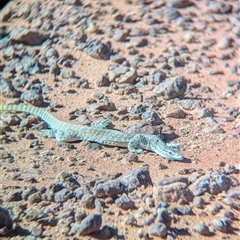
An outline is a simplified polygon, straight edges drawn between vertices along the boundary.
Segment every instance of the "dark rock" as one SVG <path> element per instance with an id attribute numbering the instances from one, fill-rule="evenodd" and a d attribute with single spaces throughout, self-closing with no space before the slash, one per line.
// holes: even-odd
<path id="1" fill-rule="evenodd" d="M 205 202 L 203 198 L 199 197 L 195 197 L 193 201 L 194 208 L 195 207 L 202 209 L 204 208 L 205 204 Z"/>
<path id="2" fill-rule="evenodd" d="M 128 215 L 126 219 L 124 221 L 126 225 L 134 226 L 138 226 L 137 219 L 132 215 Z"/>
<path id="3" fill-rule="evenodd" d="M 11 218 L 11 216 L 8 210 L 4 209 L 5 208 L 0 207 L 0 236 L 5 236 L 11 231 L 13 226 L 13 222 Z"/>
<path id="4" fill-rule="evenodd" d="M 170 210 L 174 213 L 180 215 L 189 215 L 193 214 L 192 209 L 192 207 L 190 206 L 178 206 L 174 207 Z"/>
<path id="5" fill-rule="evenodd" d="M 43 98 L 41 93 L 37 91 L 33 90 L 30 91 L 22 93 L 20 97 L 22 101 L 25 101 L 35 106 L 41 106 L 43 102 Z"/>
<path id="6" fill-rule="evenodd" d="M 187 88 L 187 80 L 182 76 L 178 76 L 170 78 L 169 78 L 165 80 L 165 81 L 154 88 L 153 92 L 163 97 L 164 99 L 169 100 L 180 96 L 184 94 Z"/>
<path id="7" fill-rule="evenodd" d="M 130 191 L 131 191 L 142 185 L 146 187 L 150 185 L 152 185 L 152 180 L 150 176 L 149 169 L 147 166 L 143 166 L 143 167 L 132 170 L 129 171 L 117 178 L 117 182 L 118 180 L 124 187 Z"/>
<path id="8" fill-rule="evenodd" d="M 215 219 L 214 219 L 212 223 L 214 228 L 222 232 L 227 233 L 231 232 L 232 231 L 231 224 L 231 220 L 226 218 L 217 218 Z"/>
<path id="9" fill-rule="evenodd" d="M 166 78 L 166 74 L 164 72 L 158 71 L 146 77 L 148 82 L 152 84 L 156 84 L 157 85 L 164 81 Z"/>
<path id="10" fill-rule="evenodd" d="M 191 190 L 194 195 L 197 196 L 201 195 L 206 192 L 207 192 L 211 193 L 215 195 L 223 191 L 227 191 L 228 190 L 232 183 L 231 179 L 227 176 L 223 174 L 216 174 L 214 175 L 205 175 L 196 180 L 190 187 Z"/>
<path id="11" fill-rule="evenodd" d="M 102 216 L 99 214 L 90 214 L 92 215 L 88 215 L 86 218 L 85 217 L 79 225 L 77 229 L 77 233 L 81 236 L 88 235 L 92 233 L 96 232 L 100 229 L 102 222 Z"/>
<path id="12" fill-rule="evenodd" d="M 36 237 L 41 237 L 43 232 L 43 228 L 41 224 L 36 224 L 38 225 L 33 226 L 31 230 L 31 235 L 35 236 Z"/>
<path id="13" fill-rule="evenodd" d="M 36 31 L 38 30 L 32 30 L 25 27 L 16 27 L 12 29 L 10 33 L 10 39 L 15 42 L 17 43 L 21 43 L 26 44 L 32 46 L 40 45 L 46 40 L 49 38 L 50 34 L 46 32 Z"/>
<path id="14" fill-rule="evenodd" d="M 159 209 L 157 210 L 157 214 L 156 221 L 154 221 L 158 223 L 160 222 L 164 223 L 167 227 L 168 228 L 170 227 L 172 219 L 170 215 L 169 214 L 166 209 L 162 208 L 163 209 Z"/>
<path id="15" fill-rule="evenodd" d="M 176 8 L 172 7 L 166 7 L 164 10 L 164 14 L 166 19 L 170 21 L 174 20 L 180 17 L 181 16 L 179 12 L 178 12 Z"/>
<path id="16" fill-rule="evenodd" d="M 99 77 L 96 82 L 97 87 L 105 87 L 110 85 L 110 84 L 108 76 L 102 75 L 104 76 Z"/>
<path id="17" fill-rule="evenodd" d="M 22 198 L 25 200 L 27 200 L 30 195 L 37 192 L 38 191 L 36 187 L 34 186 L 28 186 L 30 187 L 26 187 L 28 188 L 24 190 L 22 194 Z"/>
<path id="18" fill-rule="evenodd" d="M 193 230 L 197 232 L 202 235 L 207 236 L 213 235 L 212 234 L 209 229 L 207 225 L 205 223 L 201 223 L 193 226 Z"/>
<path id="19" fill-rule="evenodd" d="M 226 200 L 224 202 L 230 206 L 235 209 L 240 210 L 240 187 L 233 189 L 229 191 L 226 197 Z"/>
<path id="20" fill-rule="evenodd" d="M 235 218 L 234 213 L 230 210 L 224 210 L 221 214 L 222 218 L 227 218 L 233 221 L 234 219 L 235 221 Z"/>
<path id="21" fill-rule="evenodd" d="M 45 217 L 44 217 L 38 220 L 37 222 L 42 225 L 47 226 L 56 226 L 58 222 L 58 221 L 54 216 L 48 217 L 49 216 Z"/>
<path id="22" fill-rule="evenodd" d="M 128 36 L 129 32 L 129 30 L 125 29 L 116 28 L 115 30 L 112 38 L 116 41 L 121 42 L 121 41 L 125 41 Z"/>
<path id="23" fill-rule="evenodd" d="M 215 215 L 221 210 L 223 206 L 221 204 L 217 203 L 215 204 L 210 208 L 210 212 L 214 215 Z"/>
<path id="24" fill-rule="evenodd" d="M 180 199 L 185 201 L 186 202 L 192 201 L 193 197 L 192 193 L 188 187 L 186 183 L 180 182 L 175 182 L 177 183 L 172 183 L 167 185 L 161 186 L 156 186 L 154 189 L 154 197 L 155 201 L 174 202 L 179 201 Z"/>
<path id="25" fill-rule="evenodd" d="M 58 174 L 57 175 L 55 178 L 55 182 L 61 186 L 63 186 L 72 190 L 73 190 L 81 186 L 80 182 L 78 182 L 77 178 L 72 174 L 68 172 L 62 172 Z"/>
<path id="26" fill-rule="evenodd" d="M 69 199 L 73 197 L 73 193 L 65 188 L 59 191 L 54 194 L 54 201 L 57 203 L 61 202 L 65 202 Z"/>
<path id="27" fill-rule="evenodd" d="M 228 3 L 221 2 L 215 1 L 210 1 L 208 7 L 208 11 L 211 13 L 224 14 L 233 12 L 232 11 L 232 5 Z"/>
<path id="28" fill-rule="evenodd" d="M 191 1 L 187 0 L 169 0 L 167 3 L 168 6 L 173 7 L 179 8 L 183 8 L 187 7 L 191 5 Z"/>
<path id="29" fill-rule="evenodd" d="M 22 191 L 16 191 L 14 192 L 10 191 L 9 193 L 8 191 L 7 197 L 6 195 L 5 201 L 10 202 L 17 201 L 21 201 L 22 199 Z"/>
<path id="30" fill-rule="evenodd" d="M 135 207 L 135 205 L 133 201 L 125 195 L 120 196 L 119 198 L 117 198 L 115 202 L 119 208 L 120 207 L 122 209 L 127 210 L 136 208 Z"/>
<path id="31" fill-rule="evenodd" d="M 156 111 L 150 110 L 145 111 L 142 115 L 142 119 L 147 121 L 148 122 L 152 125 L 154 126 L 162 124 L 164 124 L 164 123 Z"/>
<path id="32" fill-rule="evenodd" d="M 111 226 L 105 225 L 97 234 L 96 232 L 96 237 L 100 239 L 111 239 L 115 236 L 117 235 L 117 230 L 118 232 L 117 228 Z"/>
<path id="33" fill-rule="evenodd" d="M 34 193 L 32 194 L 28 197 L 28 201 L 32 204 L 41 202 L 42 200 L 41 195 L 38 193 Z"/>
<path id="34" fill-rule="evenodd" d="M 167 112 L 166 115 L 167 118 L 177 118 L 181 119 L 185 118 L 186 114 L 182 109 L 178 109 L 178 110 L 171 112 Z"/>
<path id="35" fill-rule="evenodd" d="M 111 46 L 110 42 L 104 43 L 98 40 L 90 40 L 87 44 L 87 45 L 84 49 L 88 54 L 94 58 L 99 59 L 108 60 L 110 58 L 111 52 Z"/>
<path id="36" fill-rule="evenodd" d="M 126 190 L 125 186 L 122 183 L 121 185 L 121 181 L 117 180 L 110 180 L 98 185 L 95 188 L 94 186 L 93 192 L 94 196 L 99 198 L 103 198 L 110 197 L 114 199 L 120 194 L 124 193 Z"/>
<path id="37" fill-rule="evenodd" d="M 160 223 L 156 223 L 152 225 L 149 227 L 149 231 L 148 231 L 150 235 L 158 237 L 165 238 L 167 235 L 167 230 L 168 232 L 166 225 L 164 223 L 158 222 Z"/>
<path id="38" fill-rule="evenodd" d="M 91 194 L 84 194 L 81 199 L 82 206 L 89 209 L 93 209 L 95 207 L 94 205 L 95 197 Z"/>
<path id="39" fill-rule="evenodd" d="M 6 97 L 18 97 L 19 95 L 19 94 L 12 84 L 12 82 L 10 81 L 4 80 L 1 76 L 0 78 L 0 95 L 2 95 Z"/>

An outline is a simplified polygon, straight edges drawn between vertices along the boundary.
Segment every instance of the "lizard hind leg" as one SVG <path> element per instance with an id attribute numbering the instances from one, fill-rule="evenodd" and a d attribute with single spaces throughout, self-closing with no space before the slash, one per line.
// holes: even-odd
<path id="1" fill-rule="evenodd" d="M 55 131 L 51 129 L 41 129 L 40 131 L 42 134 L 43 135 L 48 138 L 54 138 L 55 136 Z"/>

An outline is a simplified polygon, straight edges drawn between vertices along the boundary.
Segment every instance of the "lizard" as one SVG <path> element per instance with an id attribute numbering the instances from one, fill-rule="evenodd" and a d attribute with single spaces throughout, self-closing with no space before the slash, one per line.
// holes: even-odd
<path id="1" fill-rule="evenodd" d="M 85 140 L 91 142 L 96 142 L 103 145 L 122 147 L 126 147 L 131 152 L 140 153 L 144 150 L 152 151 L 160 155 L 164 158 L 171 160 L 183 160 L 184 157 L 175 144 L 169 143 L 165 143 L 159 136 L 155 135 L 146 134 L 138 133 L 127 133 L 120 131 L 112 129 L 107 129 L 107 126 L 109 123 L 108 119 L 93 127 L 81 125 L 73 123 L 66 122 L 58 119 L 54 115 L 47 111 L 43 108 L 37 107 L 31 105 L 23 104 L 11 104 L 9 105 L 0 105 L 0 111 L 17 112 L 24 112 L 38 116 L 40 118 L 49 125 L 50 129 L 44 129 L 40 130 L 44 136 L 49 137 L 53 137 L 59 142 L 72 142 L 76 141 Z"/>

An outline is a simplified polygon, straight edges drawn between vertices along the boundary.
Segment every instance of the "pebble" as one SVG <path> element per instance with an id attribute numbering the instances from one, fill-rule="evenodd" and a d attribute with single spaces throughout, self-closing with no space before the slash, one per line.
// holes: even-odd
<path id="1" fill-rule="evenodd" d="M 162 119 L 161 119 L 159 115 L 156 111 L 150 110 L 146 110 L 148 111 L 143 112 L 142 117 L 142 119 L 146 121 L 152 125 L 154 126 L 162 124 L 164 124 Z"/>
<path id="2" fill-rule="evenodd" d="M 218 41 L 217 45 L 218 49 L 223 50 L 227 49 L 231 47 L 232 40 L 229 38 L 222 38 Z"/>
<path id="3" fill-rule="evenodd" d="M 135 204 L 130 198 L 125 195 L 120 196 L 119 198 L 117 198 L 115 202 L 118 207 L 125 210 L 133 209 L 135 208 Z"/>
<path id="4" fill-rule="evenodd" d="M 102 216 L 99 214 L 94 213 L 96 214 L 91 214 L 84 218 L 81 222 L 81 223 L 76 225 L 75 229 L 77 233 L 81 236 L 89 235 L 90 234 L 96 232 L 100 229 L 102 222 Z"/>
<path id="5" fill-rule="evenodd" d="M 89 194 L 84 194 L 81 199 L 82 206 L 88 209 L 92 209 L 96 206 L 94 205 L 95 197 L 93 195 Z"/>
<path id="6" fill-rule="evenodd" d="M 177 183 L 173 183 L 163 186 L 158 186 L 154 188 L 154 197 L 155 201 L 173 202 L 177 202 L 180 199 L 184 200 L 187 202 L 192 201 L 193 197 L 192 193 L 191 192 L 186 183 L 180 182 L 175 182 Z"/>
<path id="7" fill-rule="evenodd" d="M 204 208 L 205 204 L 205 202 L 203 198 L 201 197 L 195 197 L 193 201 L 194 208 L 195 207 L 202 209 Z"/>
<path id="8" fill-rule="evenodd" d="M 167 229 L 166 225 L 164 223 L 160 222 L 158 223 L 156 223 L 150 226 L 148 231 L 150 235 L 158 237 L 164 238 L 166 237 L 168 232 Z"/>
<path id="9" fill-rule="evenodd" d="M 191 190 L 194 196 L 198 196 L 204 194 L 202 193 L 208 192 L 214 194 L 214 195 L 219 193 L 223 191 L 227 191 L 229 187 L 230 187 L 232 183 L 231 179 L 227 176 L 223 174 L 209 175 L 208 174 L 203 176 L 198 179 L 190 186 L 190 190 Z"/>
<path id="10" fill-rule="evenodd" d="M 117 179 L 120 183 L 122 185 L 129 191 L 131 191 L 143 185 L 145 187 L 152 185 L 152 181 L 150 176 L 149 169 L 147 166 L 144 166 L 139 168 L 127 171 L 127 172 L 122 175 Z"/>
<path id="11" fill-rule="evenodd" d="M 41 195 L 38 193 L 35 193 L 31 194 L 28 198 L 29 203 L 34 204 L 34 203 L 38 203 L 42 201 Z"/>
<path id="12" fill-rule="evenodd" d="M 178 76 L 176 77 L 168 78 L 162 83 L 161 83 L 153 89 L 153 92 L 158 95 L 163 97 L 163 99 L 168 100 L 173 99 L 180 96 L 184 94 L 187 88 L 187 80 L 182 76 Z"/>
<path id="13" fill-rule="evenodd" d="M 158 208 L 160 209 L 157 209 L 157 214 L 156 221 L 154 222 L 159 222 L 163 223 L 168 227 L 166 228 L 170 228 L 172 220 L 171 216 L 169 214 L 166 209 L 162 208 Z"/>
<path id="14" fill-rule="evenodd" d="M 137 220 L 133 215 L 128 215 L 125 220 L 124 219 L 125 224 L 133 226 L 137 226 L 138 225 Z"/>
<path id="15" fill-rule="evenodd" d="M 38 30 L 32 30 L 28 28 L 24 27 L 16 27 L 12 29 L 10 33 L 10 38 L 13 42 L 26 44 L 31 46 L 35 46 L 40 45 L 46 40 L 49 38 L 50 34 L 46 32 L 36 31 Z"/>
<path id="16" fill-rule="evenodd" d="M 5 201 L 10 202 L 21 201 L 22 199 L 22 191 L 11 191 L 9 192 L 8 193 L 6 197 L 5 196 Z"/>
<path id="17" fill-rule="evenodd" d="M 204 223 L 201 223 L 193 226 L 193 230 L 197 232 L 202 235 L 207 236 L 211 236 L 212 234 L 210 231 L 208 226 Z"/>
<path id="18" fill-rule="evenodd" d="M 231 231 L 231 221 L 227 218 L 215 218 L 212 223 L 214 228 L 219 231 L 226 233 L 232 232 Z"/>

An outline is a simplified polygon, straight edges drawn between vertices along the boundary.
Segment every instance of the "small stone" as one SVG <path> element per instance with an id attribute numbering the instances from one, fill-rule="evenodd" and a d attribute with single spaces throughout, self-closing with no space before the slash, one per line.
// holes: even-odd
<path id="1" fill-rule="evenodd" d="M 155 87 L 153 91 L 154 93 L 163 97 L 163 99 L 168 100 L 178 97 L 184 94 L 187 88 L 187 80 L 182 76 L 177 76 L 175 77 L 169 78 L 167 79 L 162 83 Z"/>
<path id="2" fill-rule="evenodd" d="M 148 197 L 145 199 L 146 205 L 146 206 L 150 207 L 154 207 L 154 199 L 152 197 Z"/>
<path id="3" fill-rule="evenodd" d="M 61 70 L 60 77 L 65 78 L 63 79 L 68 79 L 74 77 L 75 77 L 75 72 L 73 70 L 66 68 L 65 68 Z"/>
<path id="4" fill-rule="evenodd" d="M 165 238 L 167 235 L 167 228 L 165 224 L 160 222 L 158 223 L 156 223 L 152 225 L 149 227 L 149 231 L 148 231 L 150 235 L 158 237 Z"/>
<path id="5" fill-rule="evenodd" d="M 146 187 L 150 185 L 152 185 L 152 181 L 150 175 L 148 166 L 143 166 L 143 167 L 127 171 L 127 172 L 122 175 L 118 178 L 117 179 L 120 183 L 123 186 L 130 191 L 131 191 L 141 186 L 142 185 Z"/>
<path id="6" fill-rule="evenodd" d="M 32 194 L 28 197 L 28 201 L 32 204 L 41 202 L 42 200 L 41 195 L 38 193 L 34 193 Z"/>
<path id="7" fill-rule="evenodd" d="M 11 231 L 12 231 L 13 224 L 13 220 L 12 219 L 11 214 L 8 210 L 1 207 L 0 208 L 0 224 L 1 222 L 0 229 L 0 236 L 4 236 L 6 235 Z"/>
<path id="8" fill-rule="evenodd" d="M 37 224 L 39 225 L 34 226 L 31 231 L 31 234 L 36 237 L 41 237 L 43 232 L 43 228 L 41 224 Z"/>
<path id="9" fill-rule="evenodd" d="M 238 172 L 235 166 L 230 164 L 228 164 L 227 166 L 226 164 L 225 170 L 227 174 L 233 174 L 234 172 L 234 174 Z"/>
<path id="10" fill-rule="evenodd" d="M 45 40 L 49 38 L 50 34 L 46 32 L 42 32 L 38 30 L 32 30 L 28 28 L 24 27 L 16 27 L 12 29 L 10 33 L 10 39 L 15 42 L 20 43 L 27 44 L 31 46 L 41 45 Z"/>
<path id="11" fill-rule="evenodd" d="M 79 235 L 81 236 L 88 235 L 92 233 L 96 232 L 100 229 L 102 222 L 102 216 L 99 214 L 91 214 L 89 215 L 81 221 L 82 222 L 78 225 L 76 230 Z"/>
<path id="12" fill-rule="evenodd" d="M 210 208 L 210 212 L 214 215 L 215 215 L 221 210 L 223 206 L 221 204 L 217 203 L 215 204 Z"/>
<path id="13" fill-rule="evenodd" d="M 180 199 L 184 200 L 187 202 L 192 200 L 193 198 L 192 192 L 191 192 L 186 183 L 180 182 L 175 182 L 177 183 L 172 183 L 165 186 L 158 186 L 154 188 L 154 197 L 155 201 L 174 202 L 178 201 Z"/>
<path id="14" fill-rule="evenodd" d="M 134 203 L 130 198 L 125 195 L 120 196 L 122 197 L 117 198 L 115 202 L 119 208 L 120 207 L 122 209 L 126 210 L 130 209 L 134 209 L 135 208 L 135 204 Z"/>
<path id="15" fill-rule="evenodd" d="M 205 202 L 203 198 L 199 197 L 195 197 L 193 201 L 193 205 L 198 208 L 203 209 L 205 204 Z"/>
<path id="16" fill-rule="evenodd" d="M 129 32 L 129 30 L 125 29 L 120 29 L 119 28 L 115 29 L 115 30 L 112 38 L 116 41 L 122 42 L 120 41 L 125 41 L 128 36 Z"/>
<path id="17" fill-rule="evenodd" d="M 65 188 L 63 188 L 63 189 L 59 191 L 54 194 L 54 200 L 56 203 L 65 202 L 73 196 L 72 192 Z"/>
<path id="18" fill-rule="evenodd" d="M 169 228 L 171 224 L 172 219 L 170 215 L 169 214 L 166 209 L 162 208 L 161 208 L 157 210 L 157 213 L 156 222 L 161 222 L 163 223 Z"/>
<path id="19" fill-rule="evenodd" d="M 137 226 L 137 222 L 136 218 L 132 215 L 131 215 L 127 216 L 127 217 L 124 221 L 127 225 L 136 226 Z"/>
<path id="20" fill-rule="evenodd" d="M 17 201 L 21 201 L 22 199 L 22 192 L 20 191 L 16 191 L 14 192 L 10 191 L 9 193 L 8 191 L 7 197 L 6 195 L 5 201 L 10 202 Z"/>
<path id="21" fill-rule="evenodd" d="M 229 38 L 222 38 L 218 41 L 217 45 L 218 49 L 223 50 L 228 48 L 231 47 L 232 40 Z"/>
<path id="22" fill-rule="evenodd" d="M 145 111 L 142 115 L 142 119 L 147 121 L 148 122 L 153 126 L 154 126 L 158 125 L 163 124 L 163 120 L 162 120 L 157 112 L 152 110 L 149 110 Z"/>
<path id="23" fill-rule="evenodd" d="M 201 223 L 193 226 L 193 230 L 197 232 L 202 235 L 207 236 L 213 235 L 212 234 L 209 229 L 207 225 L 205 223 Z"/>
<path id="24" fill-rule="evenodd" d="M 89 209 L 93 209 L 95 207 L 94 204 L 95 197 L 93 195 L 89 194 L 84 194 L 81 199 L 82 205 L 84 207 Z"/>
<path id="25" fill-rule="evenodd" d="M 177 206 L 172 208 L 172 212 L 179 215 L 190 215 L 194 212 L 192 212 L 192 207 L 190 206 L 184 205 L 186 206 Z"/>
<path id="26" fill-rule="evenodd" d="M 227 218 L 231 220 L 234 220 L 235 218 L 234 213 L 230 210 L 224 210 L 221 214 L 221 215 L 223 218 Z"/>
<path id="27" fill-rule="evenodd" d="M 220 231 L 225 233 L 229 233 L 231 230 L 231 221 L 229 219 L 225 218 L 217 218 L 215 219 L 214 219 L 212 223 L 214 228 Z"/>

